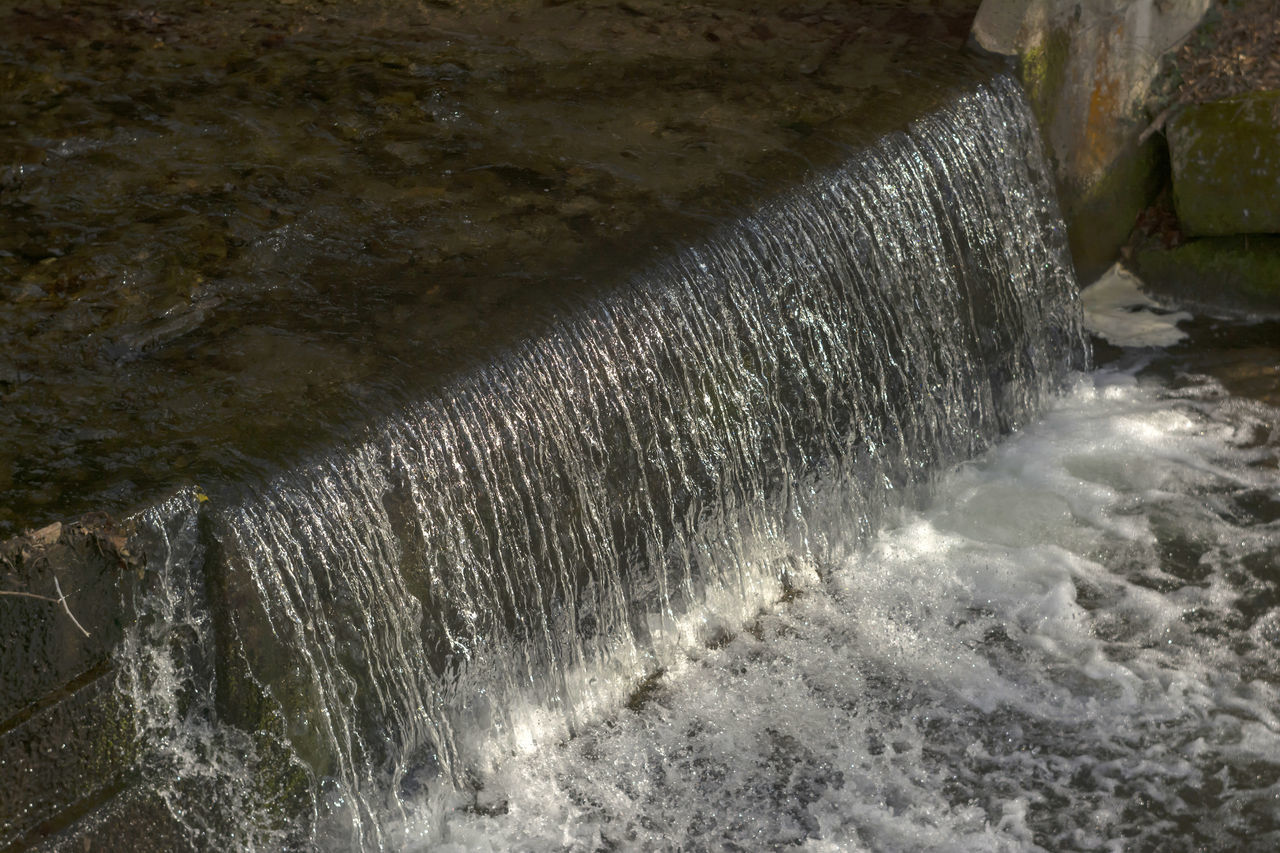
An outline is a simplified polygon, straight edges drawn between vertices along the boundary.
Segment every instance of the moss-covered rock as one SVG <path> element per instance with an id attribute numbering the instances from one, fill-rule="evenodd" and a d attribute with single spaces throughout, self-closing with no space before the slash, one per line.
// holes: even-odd
<path id="1" fill-rule="evenodd" d="M 1267 91 L 1187 107 L 1170 121 L 1167 132 L 1171 161 L 1174 203 L 1185 233 L 1197 236 L 1222 236 L 1234 234 L 1280 233 L 1280 91 Z"/>
<path id="2" fill-rule="evenodd" d="M 1133 261 L 1137 273 L 1152 290 L 1172 297 L 1183 303 L 1199 305 L 1215 310 L 1280 316 L 1280 236 L 1233 236 L 1195 239 L 1173 249 L 1166 249 L 1156 245 L 1139 248 L 1134 254 Z"/>

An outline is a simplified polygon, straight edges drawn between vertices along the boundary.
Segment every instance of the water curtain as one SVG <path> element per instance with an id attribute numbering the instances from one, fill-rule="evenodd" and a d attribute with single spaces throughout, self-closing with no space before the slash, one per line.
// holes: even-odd
<path id="1" fill-rule="evenodd" d="M 1017 85 L 999 77 L 802 185 L 557 320 L 548 332 L 514 346 L 370 431 L 366 440 L 255 487 L 238 506 L 214 506 L 182 493 L 144 516 L 153 579 L 138 626 L 122 654 L 122 687 L 134 705 L 165 798 L 198 842 L 269 848 L 298 841 L 354 849 L 395 848 L 440 792 L 467 790 L 501 754 L 565 735 L 619 707 L 636 683 L 691 643 L 713 642 L 760 607 L 860 543 L 888 510 L 926 494 L 933 476 L 1023 422 L 1087 355 L 1065 236 L 1032 116 Z"/>

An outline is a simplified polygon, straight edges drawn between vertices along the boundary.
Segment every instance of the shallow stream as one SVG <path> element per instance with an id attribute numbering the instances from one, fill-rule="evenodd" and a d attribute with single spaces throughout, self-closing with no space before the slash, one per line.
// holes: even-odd
<path id="1" fill-rule="evenodd" d="M 0 313 L 0 537 L 94 510 L 123 516 L 185 484 L 205 487 L 266 477 L 321 447 L 352 440 L 373 418 L 448 382 L 455 373 L 545 326 L 548 315 L 617 283 L 639 257 L 663 256 L 795 180 L 798 173 L 853 139 L 843 131 L 821 142 L 824 126 L 849 114 L 872 126 L 888 114 L 920 114 L 943 81 L 967 74 L 958 53 L 977 2 L 814 3 L 770 9 L 742 0 L 681 4 L 378 0 L 129 4 L 35 0 L 0 8 Z"/>

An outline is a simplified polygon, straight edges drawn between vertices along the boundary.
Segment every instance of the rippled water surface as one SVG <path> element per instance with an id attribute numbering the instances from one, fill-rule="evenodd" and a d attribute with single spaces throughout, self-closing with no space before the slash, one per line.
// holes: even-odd
<path id="1" fill-rule="evenodd" d="M 974 2 L 816 3 L 767 10 L 750 3 L 409 2 L 404 0 L 128 4 L 34 0 L 0 9 L 0 530 L 1 534 L 87 510 L 124 511 L 177 485 L 259 475 L 415 391 L 536 327 L 547 311 L 617 277 L 657 240 L 698 231 L 803 166 L 814 154 L 815 129 L 846 113 L 877 117 L 917 102 L 954 71 Z"/>

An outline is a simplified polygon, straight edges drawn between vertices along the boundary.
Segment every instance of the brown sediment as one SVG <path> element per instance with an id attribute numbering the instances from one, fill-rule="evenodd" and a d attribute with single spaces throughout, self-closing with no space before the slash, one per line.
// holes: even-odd
<path id="1" fill-rule="evenodd" d="M 1280 88 L 1280 0 L 1215 0 L 1205 24 L 1174 54 L 1173 65 L 1176 70 L 1174 100 L 1178 104 L 1201 103 L 1250 92 Z"/>
<path id="2" fill-rule="evenodd" d="M 370 413 L 521 333 L 559 302 L 574 299 L 664 241 L 705 231 L 806 168 L 807 147 L 833 121 L 861 116 L 874 123 L 886 102 L 911 104 L 954 71 L 977 0 L 760 4 L 738 0 L 691 3 L 414 2 L 410 0 L 274 3 L 178 0 L 157 11 L 112 3 L 33 0 L 0 13 L 0 189 L 0 537 L 100 508 L 120 515 L 181 485 L 257 477 L 298 448 L 322 446 L 364 425 Z"/>

